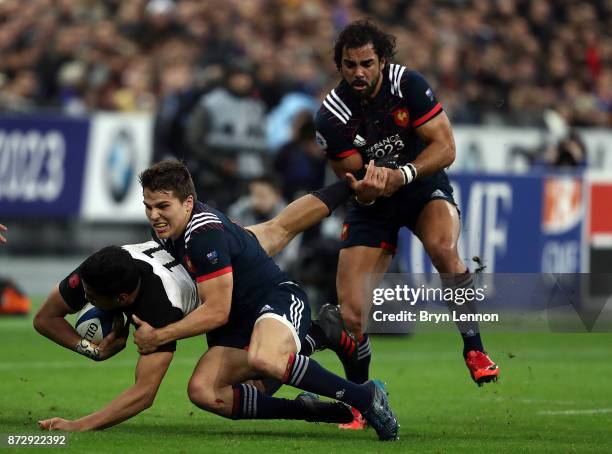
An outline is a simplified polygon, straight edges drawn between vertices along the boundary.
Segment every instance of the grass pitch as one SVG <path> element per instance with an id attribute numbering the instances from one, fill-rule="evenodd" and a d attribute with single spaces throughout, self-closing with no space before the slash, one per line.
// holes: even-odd
<path id="1" fill-rule="evenodd" d="M 331 425 L 289 421 L 231 421 L 201 411 L 189 402 L 186 392 L 188 377 L 206 345 L 203 337 L 180 341 L 174 360 L 152 408 L 118 426 L 99 432 L 69 433 L 69 446 L 59 452 L 205 452 L 260 453 L 289 452 L 318 453 L 353 452 L 612 452 L 612 334 L 521 334 L 491 333 L 483 337 L 488 349 L 501 368 L 500 382 L 479 388 L 471 381 L 460 354 L 460 338 L 454 334 L 421 334 L 410 337 L 375 337 L 372 341 L 373 351 L 372 376 L 387 382 L 391 402 L 401 424 L 401 441 L 394 443 L 380 443 L 373 431 L 342 431 Z M 74 419 L 99 409 L 132 383 L 137 354 L 131 340 L 125 351 L 105 362 L 96 363 L 60 347 L 37 334 L 33 329 L 29 318 L 0 318 L 0 333 L 3 345 L 0 364 L 0 432 L 5 440 L 7 434 L 37 433 L 37 420 L 57 416 Z M 340 374 L 341 366 L 332 352 L 322 352 L 315 355 L 316 360 Z M 285 386 L 278 395 L 292 398 L 298 391 Z M 28 448 L 15 448 L 20 453 Z"/>

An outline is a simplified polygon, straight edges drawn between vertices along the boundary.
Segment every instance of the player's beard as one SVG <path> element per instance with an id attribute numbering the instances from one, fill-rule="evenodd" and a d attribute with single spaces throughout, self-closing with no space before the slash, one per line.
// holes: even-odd
<path id="1" fill-rule="evenodd" d="M 354 93 L 360 97 L 365 98 L 371 97 L 371 96 L 376 88 L 380 79 L 380 74 L 369 84 L 367 84 L 367 88 L 364 90 L 356 90 L 354 86 L 355 80 L 351 86 L 351 87 Z"/>

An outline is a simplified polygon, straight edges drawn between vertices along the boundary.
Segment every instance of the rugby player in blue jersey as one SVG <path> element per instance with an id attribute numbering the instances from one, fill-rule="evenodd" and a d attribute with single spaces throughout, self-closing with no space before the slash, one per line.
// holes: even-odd
<path id="1" fill-rule="evenodd" d="M 384 391 L 372 381 L 357 385 L 330 372 L 300 352 L 310 326 L 310 309 L 306 295 L 300 287 L 278 268 L 269 255 L 311 222 L 318 222 L 330 212 L 323 200 L 329 195 L 306 196 L 289 205 L 279 216 L 290 223 L 280 226 L 280 235 L 271 241 L 261 229 L 258 236 L 268 249 L 264 250 L 254 232 L 232 222 L 222 213 L 197 200 L 192 179 L 186 167 L 178 161 L 163 161 L 148 168 L 140 175 L 146 214 L 153 229 L 155 240 L 183 264 L 196 283 L 202 305 L 179 321 L 157 329 L 134 316 L 138 329 L 133 336 L 141 354 L 146 354 L 169 342 L 206 333 L 209 349 L 200 359 L 189 382 L 188 393 L 192 402 L 201 408 L 232 419 L 292 418 L 295 408 L 287 405 L 286 400 L 271 397 L 245 381 L 255 378 L 268 377 L 300 389 L 342 401 L 360 410 L 382 440 L 398 439 L 399 426 L 390 408 Z M 379 183 L 378 193 L 385 187 L 387 171 L 370 165 L 363 180 L 363 191 L 358 182 L 352 182 L 358 194 L 368 196 Z M 276 226 L 269 223 L 270 231 Z"/>
<path id="2" fill-rule="evenodd" d="M 450 122 L 432 89 L 422 75 L 392 61 L 395 51 L 395 37 L 384 32 L 366 19 L 348 25 L 339 35 L 334 50 L 334 59 L 342 80 L 325 98 L 315 118 L 317 141 L 325 151 L 332 168 L 341 179 L 359 177 L 366 162 L 395 161 L 395 168 L 390 171 L 383 196 L 376 198 L 357 197 L 349 208 L 344 224 L 337 276 L 337 289 L 341 315 L 346 327 L 359 339 L 358 348 L 346 342 L 332 346 L 342 361 L 348 379 L 359 384 L 367 380 L 371 354 L 368 338 L 362 329 L 362 309 L 365 304 L 362 284 L 370 273 L 386 273 L 396 249 L 398 232 L 401 227 L 407 227 L 419 238 L 436 269 L 445 276 L 445 286 L 469 288 L 473 283 L 469 270 L 458 254 L 457 245 L 460 232 L 460 217 L 445 170 L 455 160 L 455 145 Z M 497 379 L 500 370 L 484 351 L 477 323 L 459 325 L 464 344 L 463 354 L 472 378 L 479 384 Z M 333 314 L 325 313 L 339 310 L 334 306 L 324 306 L 320 319 L 333 318 Z"/>

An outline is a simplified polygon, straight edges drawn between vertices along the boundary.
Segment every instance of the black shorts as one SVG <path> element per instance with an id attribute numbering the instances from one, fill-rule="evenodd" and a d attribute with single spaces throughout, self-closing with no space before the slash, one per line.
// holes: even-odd
<path id="1" fill-rule="evenodd" d="M 343 226 L 341 238 L 341 248 L 346 248 L 354 246 L 366 246 L 387 249 L 395 254 L 399 229 L 404 226 L 414 231 L 419 216 L 423 209 L 430 201 L 439 199 L 446 200 L 456 207 L 452 188 L 447 180 L 436 179 L 420 181 L 418 185 L 409 185 L 390 198 L 379 198 L 372 206 L 361 206 L 354 202 L 350 205 Z"/>
<path id="2" fill-rule="evenodd" d="M 259 303 L 245 307 L 238 305 L 232 308 L 228 322 L 224 325 L 208 333 L 207 337 L 208 347 L 219 346 L 238 348 L 242 349 L 249 345 L 254 326 L 260 320 L 267 318 L 273 318 L 287 325 L 292 332 L 297 346 L 297 351 L 301 350 L 301 344 L 304 340 L 310 328 L 311 312 L 307 297 L 304 291 L 295 283 L 288 281 L 277 286 L 261 298 Z"/>

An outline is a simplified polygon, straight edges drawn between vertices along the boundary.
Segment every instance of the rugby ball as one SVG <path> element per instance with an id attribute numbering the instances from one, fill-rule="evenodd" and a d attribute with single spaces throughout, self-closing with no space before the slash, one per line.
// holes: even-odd
<path id="1" fill-rule="evenodd" d="M 112 331 L 113 327 L 120 323 L 123 324 L 123 314 L 119 311 L 109 311 L 100 309 L 89 303 L 78 313 L 75 325 L 76 332 L 87 340 L 97 345 L 102 341 L 102 339 Z"/>

